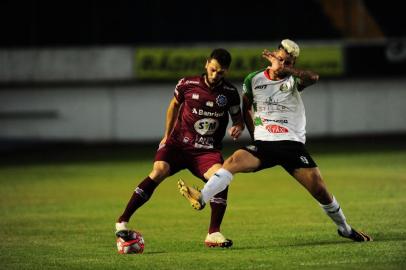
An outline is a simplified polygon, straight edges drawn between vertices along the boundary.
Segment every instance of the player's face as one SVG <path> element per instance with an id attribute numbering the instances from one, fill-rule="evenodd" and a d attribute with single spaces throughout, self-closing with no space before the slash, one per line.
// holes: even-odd
<path id="1" fill-rule="evenodd" d="M 227 69 L 222 67 L 221 66 L 216 59 L 211 59 L 206 62 L 206 67 L 205 65 L 206 71 L 206 77 L 207 83 L 211 84 L 209 85 L 214 85 L 218 83 L 221 79 L 223 79 L 227 72 Z"/>
<path id="2" fill-rule="evenodd" d="M 293 67 L 293 66 L 295 62 L 295 58 L 289 54 L 283 49 L 278 49 L 277 51 L 273 52 L 274 57 L 277 58 L 282 65 L 288 67 Z"/>

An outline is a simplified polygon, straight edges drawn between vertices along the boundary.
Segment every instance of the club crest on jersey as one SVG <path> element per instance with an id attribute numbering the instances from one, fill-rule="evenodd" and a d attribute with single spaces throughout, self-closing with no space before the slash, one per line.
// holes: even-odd
<path id="1" fill-rule="evenodd" d="M 227 100 L 226 96 L 222 95 L 218 95 L 220 96 L 217 96 L 216 101 L 217 105 L 221 107 L 225 106 L 227 104 Z"/>
<path id="2" fill-rule="evenodd" d="M 285 92 L 289 90 L 289 86 L 285 83 L 283 83 L 280 87 L 280 91 Z"/>
<path id="3" fill-rule="evenodd" d="M 199 94 L 192 94 L 192 99 L 197 100 L 199 99 Z"/>

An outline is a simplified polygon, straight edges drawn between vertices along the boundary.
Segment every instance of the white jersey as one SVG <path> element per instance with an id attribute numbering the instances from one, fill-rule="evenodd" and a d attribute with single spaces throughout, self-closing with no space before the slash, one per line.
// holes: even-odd
<path id="1" fill-rule="evenodd" d="M 265 70 L 261 70 L 249 74 L 244 81 L 243 90 L 243 94 L 252 102 L 254 111 L 253 120 L 255 126 L 254 139 L 264 141 L 280 141 L 282 140 L 297 141 L 305 144 L 305 131 L 306 121 L 305 110 L 298 87 L 298 79 L 292 76 L 288 76 L 282 80 L 277 81 L 271 80 Z"/>

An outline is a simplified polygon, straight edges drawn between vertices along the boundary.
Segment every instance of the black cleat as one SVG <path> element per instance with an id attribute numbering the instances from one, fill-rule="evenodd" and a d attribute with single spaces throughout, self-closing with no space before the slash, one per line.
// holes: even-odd
<path id="1" fill-rule="evenodd" d="M 115 233 L 116 237 L 123 239 L 124 241 L 128 241 L 134 239 L 132 238 L 133 232 L 134 231 L 128 230 L 120 230 Z"/>
<path id="2" fill-rule="evenodd" d="M 373 239 L 368 235 L 360 231 L 356 231 L 355 229 L 351 229 L 351 234 L 348 236 L 344 235 L 340 230 L 337 231 L 340 236 L 346 238 L 350 239 L 356 242 L 364 242 L 373 241 Z"/>

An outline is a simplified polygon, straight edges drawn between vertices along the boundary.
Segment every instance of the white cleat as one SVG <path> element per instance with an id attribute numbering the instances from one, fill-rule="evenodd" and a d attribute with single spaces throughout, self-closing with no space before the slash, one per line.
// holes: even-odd
<path id="1" fill-rule="evenodd" d="M 207 234 L 205 241 L 205 245 L 208 247 L 217 247 L 228 248 L 232 246 L 233 244 L 232 240 L 228 239 L 227 239 L 219 232 L 213 232 L 215 233 Z"/>

